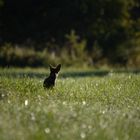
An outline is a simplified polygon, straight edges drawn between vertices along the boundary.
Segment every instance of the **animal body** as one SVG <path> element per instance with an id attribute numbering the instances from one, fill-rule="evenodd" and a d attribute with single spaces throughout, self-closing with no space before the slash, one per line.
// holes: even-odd
<path id="1" fill-rule="evenodd" d="M 61 64 L 60 64 L 55 67 L 51 67 L 53 66 L 49 65 L 50 67 L 50 73 L 49 77 L 48 77 L 45 79 L 43 84 L 44 88 L 53 88 L 55 86 L 55 82 L 57 75 L 60 70 L 61 66 Z"/>

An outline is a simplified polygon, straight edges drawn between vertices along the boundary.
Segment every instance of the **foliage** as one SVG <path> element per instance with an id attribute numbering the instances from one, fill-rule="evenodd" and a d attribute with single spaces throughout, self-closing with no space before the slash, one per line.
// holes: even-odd
<path id="1" fill-rule="evenodd" d="M 77 70 L 66 70 L 62 69 L 60 76 L 57 81 L 56 86 L 53 90 L 44 90 L 42 84 L 48 70 L 42 69 L 0 69 L 0 75 L 1 79 L 0 84 L 0 108 L 1 112 L 0 119 L 0 136 L 1 140 L 11 139 L 42 140 L 48 139 L 51 140 L 81 140 L 79 139 L 97 140 L 101 139 L 106 140 L 110 140 L 114 139 L 125 140 L 140 139 L 140 124 L 139 126 L 140 118 L 140 77 L 139 72 L 135 73 L 129 71 L 125 72 L 118 71 L 118 73 L 106 71 L 99 71 L 89 70 L 81 71 L 81 69 Z"/>
<path id="2" fill-rule="evenodd" d="M 0 0 L 0 7 L 3 6 L 3 0 Z"/>
<path id="3" fill-rule="evenodd" d="M 0 48 L 0 61 L 1 59 L 0 64 L 2 66 L 19 66 L 21 67 L 26 66 L 30 66 L 34 67 L 41 66 L 43 63 L 42 59 L 39 52 L 34 52 L 36 51 L 32 48 L 31 47 L 28 51 L 26 48 L 21 48 L 17 46 L 14 47 L 10 44 L 5 44 L 4 46 Z"/>
<path id="4" fill-rule="evenodd" d="M 76 61 L 74 60 L 78 61 L 76 60 L 82 61 L 85 57 L 86 59 L 87 54 L 86 56 L 86 49 L 85 51 L 86 45 L 86 41 L 84 40 L 80 40 L 80 37 L 76 35 L 75 31 L 73 30 L 72 29 L 71 33 L 66 35 L 67 41 L 64 47 L 65 49 L 65 46 L 67 50 L 68 48 L 69 55 L 71 59 L 71 60 Z"/>
<path id="5" fill-rule="evenodd" d="M 27 48 L 27 46 L 23 47 L 17 46 L 19 45 L 13 46 L 13 45 L 8 43 L 1 47 L 0 50 L 0 65 L 4 67 L 16 66 L 17 67 L 27 67 L 25 66 L 34 67 L 39 67 L 48 66 L 48 64 L 57 65 L 55 64 L 61 63 L 66 66 L 77 65 L 77 66 L 81 66 L 88 65 L 87 57 L 88 59 L 88 57 L 83 50 L 82 50 L 77 47 L 81 46 L 81 49 L 84 45 L 83 42 L 77 43 L 79 42 L 75 42 L 71 47 L 72 47 L 69 51 L 69 49 L 65 49 L 65 46 L 60 52 L 57 45 L 54 44 L 56 43 L 49 43 L 47 44 L 47 48 L 40 51 L 30 47 Z M 75 48 L 73 48 L 74 45 Z M 82 61 L 82 65 L 81 63 Z"/>
<path id="6" fill-rule="evenodd" d="M 135 65 L 137 67 L 139 67 L 140 61 L 140 36 L 139 36 L 135 37 L 135 38 L 128 41 L 123 44 L 122 45 L 124 46 L 119 46 L 117 50 L 116 61 L 119 61 L 116 63 L 121 64 L 125 64 L 123 65 L 127 64 L 127 66 L 132 67 Z"/>
<path id="7" fill-rule="evenodd" d="M 57 50 L 62 50 L 59 54 L 64 52 L 63 50 L 67 51 L 68 46 L 65 44 L 72 43 L 72 58 L 75 59 L 75 56 L 80 59 L 84 57 L 89 53 L 92 56 L 96 55 L 95 54 L 94 50 L 98 50 L 102 56 L 90 58 L 91 60 L 95 58 L 94 63 L 98 58 L 103 58 L 113 64 L 120 61 L 123 57 L 127 51 L 129 51 L 128 46 L 132 45 L 133 50 L 137 50 L 130 40 L 138 40 L 135 35 L 140 33 L 140 14 L 139 16 L 140 8 L 140 4 L 139 0 L 83 0 L 72 1 L 70 0 L 63 0 L 59 1 L 55 0 L 46 0 L 40 1 L 26 0 L 22 1 L 16 0 L 10 1 L 12 0 L 0 0 L 0 3 L 3 2 L 3 5 L 0 9 L 0 43 L 4 44 L 5 42 L 9 42 L 13 44 L 18 44 L 21 48 L 26 46 L 22 44 L 28 44 L 27 47 L 30 46 L 40 50 L 46 49 L 46 44 L 51 43 L 52 48 L 57 48 Z M 118 51 L 120 53 L 120 45 L 123 51 L 119 57 Z M 50 42 L 55 39 L 55 42 Z M 78 38 L 76 37 L 80 38 L 80 43 Z M 59 52 L 55 50 L 54 52 Z M 72 37 L 74 37 L 74 41 Z M 131 57 L 131 55 L 128 56 Z"/>
<path id="8" fill-rule="evenodd" d="M 6 1 L 4 7 L 5 10 L 2 11 L 2 15 L 1 19 L 4 23 L 2 30 L 6 36 L 5 40 L 25 41 L 25 40 L 30 38 L 34 40 L 45 41 L 52 38 L 56 38 L 59 41 L 63 41 L 64 36 L 73 29 L 82 37 L 91 38 L 100 42 L 98 43 L 106 44 L 108 40 L 111 40 L 111 36 L 113 36 L 113 39 L 117 39 L 116 37 L 122 34 L 126 36 L 130 32 L 125 33 L 128 28 L 131 30 L 131 20 L 135 20 L 131 16 L 131 9 L 135 8 L 135 0 L 103 0 L 105 1 L 97 0 L 84 0 L 75 1 L 71 2 L 70 0 L 57 1 L 57 0 L 52 1 L 48 0 L 44 1 L 38 1 L 28 0 L 22 1 L 14 0 L 14 2 Z M 120 42 L 120 37 L 117 41 L 112 43 Z M 137 15 L 133 12 L 133 16 Z"/>
<path id="9" fill-rule="evenodd" d="M 60 50 L 58 45 L 54 43 L 56 42 L 51 42 L 46 44 L 46 48 L 42 50 L 35 50 L 34 47 L 21 46 L 17 45 L 13 45 L 9 43 L 7 43 L 3 46 L 0 47 L 0 66 L 7 67 L 13 66 L 18 67 L 45 67 L 49 64 L 55 65 L 61 62 L 63 66 L 71 66 L 84 67 L 88 67 L 86 66 L 92 67 L 92 66 L 97 68 L 106 66 L 108 67 L 117 66 L 126 67 L 131 68 L 129 67 L 135 68 L 139 68 L 140 58 L 139 59 L 140 54 L 139 45 L 139 39 L 134 40 L 136 39 L 130 40 L 130 41 L 123 44 L 123 47 L 121 46 L 118 47 L 115 55 L 111 60 L 106 57 L 103 57 L 102 51 L 97 43 L 96 44 L 91 52 L 87 52 L 85 49 L 86 40 L 80 40 L 82 41 L 76 40 L 72 41 L 71 39 L 68 39 L 65 45 Z"/>

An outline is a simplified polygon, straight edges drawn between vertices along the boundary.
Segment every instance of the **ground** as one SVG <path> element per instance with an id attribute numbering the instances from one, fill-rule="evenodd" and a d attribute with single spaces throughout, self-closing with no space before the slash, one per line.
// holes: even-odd
<path id="1" fill-rule="evenodd" d="M 14 68 L 4 69 L 0 68 L 0 73 L 0 139 L 3 140 L 53 140 L 81 140 L 79 139 L 92 140 L 139 140 L 140 138 L 140 71 L 134 71 L 111 70 L 79 69 L 62 69 L 58 78 L 54 89 L 50 90 L 45 90 L 43 87 L 43 80 L 48 74 L 48 70 L 42 69 L 32 69 L 28 68 L 24 69 L 18 69 Z"/>

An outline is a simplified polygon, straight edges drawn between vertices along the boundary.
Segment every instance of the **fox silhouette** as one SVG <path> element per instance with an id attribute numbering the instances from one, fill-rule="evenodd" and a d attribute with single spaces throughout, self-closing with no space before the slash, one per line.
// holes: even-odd
<path id="1" fill-rule="evenodd" d="M 50 73 L 49 77 L 46 78 L 43 83 L 43 87 L 46 88 L 53 88 L 55 86 L 55 82 L 57 75 L 60 70 L 61 66 L 61 64 L 59 64 L 55 67 L 51 67 L 53 66 L 49 65 L 50 69 Z"/>

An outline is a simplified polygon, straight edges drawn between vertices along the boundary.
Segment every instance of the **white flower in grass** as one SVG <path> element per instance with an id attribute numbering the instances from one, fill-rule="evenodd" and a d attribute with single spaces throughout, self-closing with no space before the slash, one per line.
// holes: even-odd
<path id="1" fill-rule="evenodd" d="M 80 136 L 83 140 L 84 139 L 86 138 L 86 134 L 83 132 L 81 132 Z"/>
<path id="2" fill-rule="evenodd" d="M 62 104 L 65 105 L 67 104 L 66 101 L 63 101 Z"/>
<path id="3" fill-rule="evenodd" d="M 132 75 L 129 75 L 128 78 L 131 79 L 132 77 Z"/>
<path id="4" fill-rule="evenodd" d="M 100 85 L 97 83 L 94 85 L 97 87 Z"/>
<path id="5" fill-rule="evenodd" d="M 86 101 L 83 101 L 82 104 L 85 105 L 86 105 Z"/>
<path id="6" fill-rule="evenodd" d="M 46 134 L 49 134 L 50 132 L 50 128 L 45 128 L 44 130 Z"/>
<path id="7" fill-rule="evenodd" d="M 5 94 L 1 94 L 1 97 L 4 98 L 5 96 Z"/>
<path id="8" fill-rule="evenodd" d="M 101 111 L 102 114 L 105 114 L 106 112 L 106 110 Z"/>
<path id="9" fill-rule="evenodd" d="M 88 129 L 90 129 L 91 131 L 92 127 L 91 125 L 90 125 L 88 125 Z"/>
<path id="10" fill-rule="evenodd" d="M 11 102 L 10 100 L 7 101 L 9 105 Z"/>
<path id="11" fill-rule="evenodd" d="M 26 105 L 24 106 L 28 106 L 29 102 L 28 100 L 25 100 L 24 104 Z"/>

